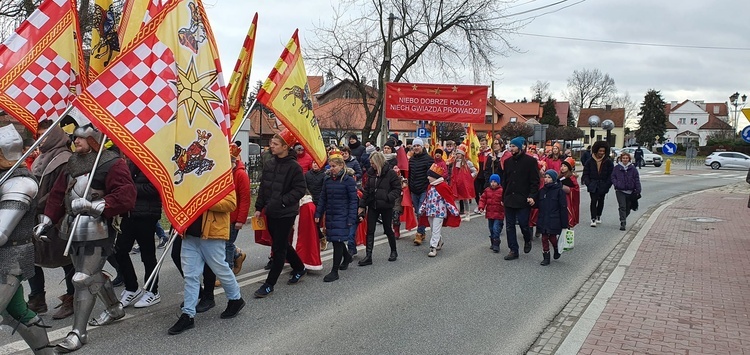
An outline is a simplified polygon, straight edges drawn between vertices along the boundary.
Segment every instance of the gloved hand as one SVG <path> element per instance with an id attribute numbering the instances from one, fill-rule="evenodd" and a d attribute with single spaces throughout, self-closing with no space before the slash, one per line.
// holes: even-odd
<path id="1" fill-rule="evenodd" d="M 37 215 L 38 223 L 33 230 L 34 238 L 39 241 L 49 242 L 49 240 L 45 234 L 53 225 L 51 219 L 47 216 L 43 214 Z"/>
<path id="2" fill-rule="evenodd" d="M 78 214 L 87 215 L 91 216 L 96 217 L 100 216 L 104 210 L 105 204 L 104 200 L 89 201 L 83 198 L 77 198 L 71 202 L 71 209 L 74 214 Z"/>

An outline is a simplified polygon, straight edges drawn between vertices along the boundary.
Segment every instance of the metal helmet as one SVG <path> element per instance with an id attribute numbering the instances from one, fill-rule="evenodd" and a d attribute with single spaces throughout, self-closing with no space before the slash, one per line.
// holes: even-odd
<path id="1" fill-rule="evenodd" d="M 93 150 L 98 150 L 101 143 L 103 137 L 103 133 L 97 129 L 90 123 L 83 126 L 79 126 L 74 130 L 73 135 L 74 137 L 78 137 L 86 139 Z M 94 141 L 92 145 L 92 140 Z"/>
<path id="2" fill-rule="evenodd" d="M 11 161 L 18 161 L 23 155 L 23 139 L 13 125 L 10 124 L 0 128 L 0 149 L 5 159 Z"/>

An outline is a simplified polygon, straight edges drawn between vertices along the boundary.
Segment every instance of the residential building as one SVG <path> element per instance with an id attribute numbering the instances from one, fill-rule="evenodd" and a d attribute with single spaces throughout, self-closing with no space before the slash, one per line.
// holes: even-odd
<path id="1" fill-rule="evenodd" d="M 728 122 L 728 106 L 724 103 L 707 103 L 697 100 L 686 100 L 679 104 L 671 102 L 668 117 L 667 130 L 665 138 L 675 143 L 686 144 L 689 142 L 698 142 L 698 146 L 706 146 L 709 135 L 732 131 L 732 127 Z"/>
<path id="2" fill-rule="evenodd" d="M 608 119 L 613 121 L 615 127 L 611 130 L 609 144 L 613 147 L 624 147 L 624 135 L 625 112 L 625 108 L 613 108 L 609 105 L 606 105 L 605 108 L 586 108 L 581 110 L 576 127 L 583 130 L 585 134 L 583 140 L 583 145 L 590 145 L 597 141 L 602 141 L 607 139 L 607 131 L 602 128 L 600 124 L 595 127 L 590 127 L 588 121 L 590 117 L 595 115 L 599 117 L 601 123 Z"/>

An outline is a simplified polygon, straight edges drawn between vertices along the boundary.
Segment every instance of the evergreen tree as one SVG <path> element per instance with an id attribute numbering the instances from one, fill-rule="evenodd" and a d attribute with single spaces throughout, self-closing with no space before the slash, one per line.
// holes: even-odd
<path id="1" fill-rule="evenodd" d="M 640 127 L 636 134 L 637 141 L 641 144 L 645 144 L 649 146 L 653 143 L 656 136 L 659 137 L 658 142 L 663 142 L 666 131 L 666 123 L 668 118 L 664 111 L 666 104 L 659 91 L 652 89 L 647 92 L 641 105 L 638 115 L 640 119 L 639 123 Z"/>
<path id="2" fill-rule="evenodd" d="M 559 119 L 557 116 L 556 106 L 555 105 L 556 101 L 551 97 L 549 97 L 542 107 L 543 109 L 543 113 L 539 123 L 543 124 L 547 124 L 550 126 L 555 127 L 559 126 Z"/>
<path id="3" fill-rule="evenodd" d="M 567 121 L 567 126 L 572 127 L 576 127 L 577 125 L 576 119 L 574 118 L 573 113 L 571 109 L 568 110 Z"/>

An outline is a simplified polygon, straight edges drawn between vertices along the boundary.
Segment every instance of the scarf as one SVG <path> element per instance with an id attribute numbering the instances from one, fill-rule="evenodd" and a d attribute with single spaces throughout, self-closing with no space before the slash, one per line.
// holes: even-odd
<path id="1" fill-rule="evenodd" d="M 597 167 L 597 171 L 600 172 L 601 172 L 602 163 L 605 157 L 599 158 L 598 159 L 596 155 L 592 155 L 592 159 L 596 162 Z"/>
<path id="2" fill-rule="evenodd" d="M 54 125 L 49 128 L 50 133 L 39 147 L 41 153 L 36 159 L 31 167 L 31 171 L 34 176 L 41 178 L 45 172 L 53 171 L 61 165 L 66 163 L 72 154 L 70 147 L 70 141 L 66 133 L 58 125 Z"/>

